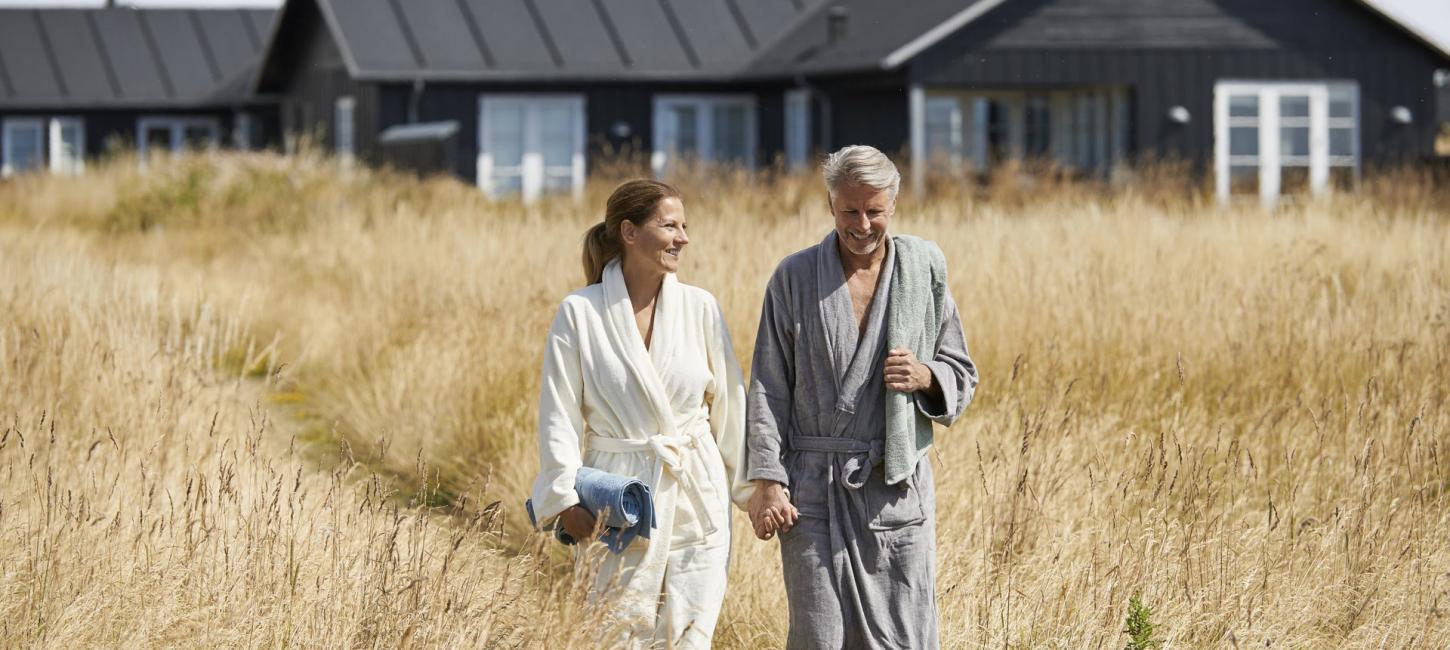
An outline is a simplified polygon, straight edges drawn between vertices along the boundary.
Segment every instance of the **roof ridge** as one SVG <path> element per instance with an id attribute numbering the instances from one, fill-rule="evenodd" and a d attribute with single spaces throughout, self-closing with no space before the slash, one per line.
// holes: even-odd
<path id="1" fill-rule="evenodd" d="M 612 18 L 608 13 L 603 0 L 591 0 L 607 34 L 622 63 L 626 68 L 633 68 L 633 62 Z"/>
<path id="2" fill-rule="evenodd" d="M 42 45 L 46 60 L 54 77 L 60 96 L 64 98 L 70 98 L 69 86 L 61 69 L 52 43 L 39 9 L 35 9 L 30 13 L 34 21 L 37 35 Z"/>
<path id="3" fill-rule="evenodd" d="M 213 83 L 221 80 L 220 68 L 209 40 L 201 23 L 200 17 L 193 8 L 186 11 L 188 19 L 196 35 L 202 50 L 203 58 L 212 77 Z"/>
<path id="4" fill-rule="evenodd" d="M 670 3 L 670 0 L 658 0 L 659 5 L 665 14 L 666 18 L 692 67 L 701 68 L 701 63 L 684 30 L 683 26 Z"/>
<path id="5" fill-rule="evenodd" d="M 427 62 L 415 35 L 398 0 L 386 0 L 396 19 L 401 33 L 414 59 L 415 66 L 421 69 L 427 67 Z"/>
<path id="6" fill-rule="evenodd" d="M 456 0 L 459 10 L 463 14 L 466 26 L 478 52 L 488 68 L 495 68 L 496 64 L 480 28 L 477 23 L 477 18 L 466 0 Z"/>
<path id="7" fill-rule="evenodd" d="M 776 34 L 756 48 L 755 56 L 744 62 L 737 70 L 737 74 L 746 73 L 755 68 L 760 60 L 760 56 L 770 52 L 792 37 L 795 31 L 810 21 L 832 3 L 822 0 L 815 1 L 801 6 L 801 0 L 793 0 L 792 4 L 798 6 L 797 15 L 791 20 L 785 23 Z"/>
<path id="8" fill-rule="evenodd" d="M 724 0 L 730 13 L 741 32 L 746 42 L 748 48 L 753 51 L 757 47 L 757 42 L 753 33 L 750 29 L 742 11 L 739 6 L 738 0 Z"/>
<path id="9" fill-rule="evenodd" d="M 150 25 L 145 19 L 143 15 L 137 14 L 136 20 L 142 34 L 143 39 L 159 73 L 159 77 L 162 82 L 166 95 L 170 98 L 176 98 L 176 90 L 169 71 L 166 66 L 153 33 Z"/>
<path id="10" fill-rule="evenodd" d="M 115 97 L 125 97 L 125 93 L 120 84 L 119 78 L 112 62 L 111 54 L 108 50 L 102 37 L 95 18 L 96 12 L 85 12 L 85 19 L 87 27 L 101 60 L 102 66 Z"/>
<path id="11" fill-rule="evenodd" d="M 541 37 L 556 67 L 563 67 L 565 62 L 538 8 L 533 0 L 522 0 L 524 5 Z"/>

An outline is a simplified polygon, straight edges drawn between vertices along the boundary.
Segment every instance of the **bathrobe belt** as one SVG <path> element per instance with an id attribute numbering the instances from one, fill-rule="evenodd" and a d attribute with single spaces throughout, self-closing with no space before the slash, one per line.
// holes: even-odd
<path id="1" fill-rule="evenodd" d="M 813 452 L 849 455 L 841 465 L 839 480 L 848 489 L 857 490 L 864 486 L 872 471 L 883 461 L 884 440 L 865 441 L 841 437 L 797 436 L 790 436 L 789 443 L 792 450 L 800 452 Z M 835 469 L 835 462 L 830 466 Z"/>
<path id="2" fill-rule="evenodd" d="M 685 454 L 701 445 L 700 439 L 712 434 L 707 420 L 695 419 L 680 428 L 685 432 L 677 435 L 655 434 L 645 439 L 608 437 L 591 431 L 587 442 L 589 450 L 605 453 L 648 453 L 654 456 L 653 478 L 651 485 L 656 499 L 660 493 L 658 488 L 664 471 L 668 470 L 673 475 L 692 503 L 703 522 L 705 537 L 714 534 L 717 528 L 710 510 L 703 502 L 694 479 L 685 468 Z"/>

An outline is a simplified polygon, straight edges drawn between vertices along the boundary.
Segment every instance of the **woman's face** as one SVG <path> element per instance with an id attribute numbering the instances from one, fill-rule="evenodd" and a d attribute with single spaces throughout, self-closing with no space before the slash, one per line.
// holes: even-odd
<path id="1" fill-rule="evenodd" d="M 683 205 L 679 198 L 669 197 L 660 202 L 653 216 L 638 226 L 628 221 L 621 223 L 621 233 L 625 246 L 625 255 L 630 264 L 639 268 L 647 268 L 667 273 L 677 272 L 682 249 L 689 243 Z"/>

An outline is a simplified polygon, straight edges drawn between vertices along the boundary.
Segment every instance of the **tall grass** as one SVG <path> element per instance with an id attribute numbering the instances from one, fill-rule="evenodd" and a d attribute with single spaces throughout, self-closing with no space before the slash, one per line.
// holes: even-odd
<path id="1" fill-rule="evenodd" d="M 321 157 L 203 156 L 141 171 L 124 158 L 78 178 L 23 178 L 0 186 L 0 606 L 0 645 L 596 645 L 599 621 L 581 623 L 581 581 L 562 551 L 527 533 L 520 506 L 534 472 L 534 406 L 543 334 L 559 298 L 579 285 L 578 242 L 612 185 L 592 182 L 582 201 L 490 202 L 466 185 L 335 166 Z M 939 598 L 947 647 L 1122 647 L 1134 594 L 1164 646 L 1450 646 L 1450 411 L 1450 219 L 1443 185 L 1405 173 L 1368 179 L 1361 194 L 1292 203 L 1276 213 L 1213 204 L 1198 183 L 1170 174 L 1109 188 L 1015 174 L 985 186 L 939 178 L 931 198 L 904 196 L 893 228 L 940 242 L 983 384 L 964 421 L 938 435 Z M 782 255 L 817 242 L 829 225 L 815 178 L 737 173 L 682 178 L 692 236 L 680 276 L 718 296 L 747 368 L 764 281 Z M 776 547 L 751 538 L 740 517 L 719 647 L 780 646 L 786 626 Z"/>

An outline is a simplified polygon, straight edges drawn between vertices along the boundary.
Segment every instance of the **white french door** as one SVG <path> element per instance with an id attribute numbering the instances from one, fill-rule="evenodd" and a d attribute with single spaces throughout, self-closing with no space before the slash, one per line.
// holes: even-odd
<path id="1" fill-rule="evenodd" d="M 582 192 L 585 178 L 585 125 L 584 98 L 579 95 L 485 95 L 480 97 L 478 178 L 478 186 L 493 198 L 517 193 L 526 201 L 532 201 L 546 193 L 571 193 L 578 197 Z"/>
<path id="2" fill-rule="evenodd" d="M 1217 82 L 1214 100 L 1215 171 L 1217 195 L 1225 202 L 1235 192 L 1256 192 L 1266 207 L 1274 205 L 1282 193 L 1324 193 L 1332 183 L 1343 186 L 1357 182 L 1360 169 L 1358 126 L 1358 87 L 1353 82 L 1234 82 Z"/>
<path id="3" fill-rule="evenodd" d="M 756 122 L 755 98 L 750 95 L 657 95 L 654 100 L 653 115 L 653 151 L 650 162 L 656 176 L 664 176 L 675 161 L 690 160 L 719 164 L 732 164 L 752 168 L 755 162 Z"/>

